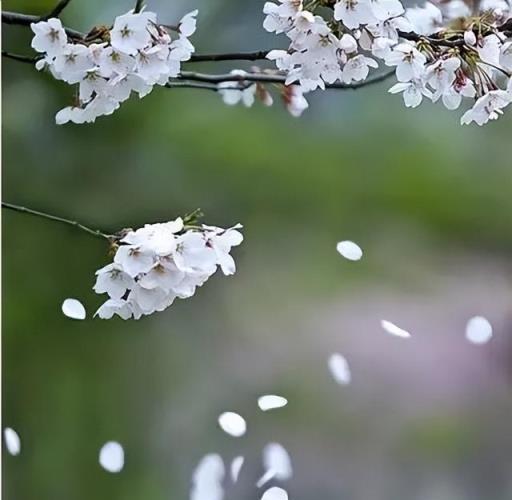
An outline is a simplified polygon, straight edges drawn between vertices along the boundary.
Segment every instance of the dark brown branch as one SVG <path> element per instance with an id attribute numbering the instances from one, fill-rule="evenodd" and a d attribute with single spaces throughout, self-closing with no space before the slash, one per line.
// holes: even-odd
<path id="1" fill-rule="evenodd" d="M 225 53 L 213 54 L 200 54 L 194 55 L 186 62 L 224 61 L 243 60 L 247 61 L 251 61 L 264 60 L 270 51 L 256 51 L 252 52 Z"/>
<path id="2" fill-rule="evenodd" d="M 136 0 L 136 2 L 134 8 L 134 13 L 137 13 L 141 11 L 144 4 L 144 0 Z"/>
<path id="3" fill-rule="evenodd" d="M 26 63 L 35 64 L 39 59 L 39 57 L 34 57 L 26 56 L 8 52 L 3 50 L 2 51 L 2 57 L 3 57 L 17 61 Z"/>
<path id="4" fill-rule="evenodd" d="M 198 82 L 176 81 L 170 81 L 164 86 L 167 88 L 183 88 L 200 89 L 216 91 L 218 90 L 217 85 L 213 84 L 204 83 Z"/>
<path id="5" fill-rule="evenodd" d="M 216 84 L 226 82 L 238 82 L 242 84 L 247 82 L 262 83 L 272 83 L 285 84 L 286 78 L 284 75 L 267 73 L 221 74 L 214 75 L 210 74 L 182 71 L 177 80 L 203 82 L 212 84 Z M 339 83 L 327 84 L 325 88 L 334 89 L 356 89 L 381 82 L 393 75 L 396 71 L 392 70 L 387 72 L 373 76 L 363 81 L 350 84 Z M 170 83 L 174 82 L 172 79 Z"/>
<path id="6" fill-rule="evenodd" d="M 72 0 L 60 0 L 51 12 L 41 18 L 41 20 L 46 20 L 52 18 L 58 18 L 60 15 L 69 4 Z"/>
<path id="7" fill-rule="evenodd" d="M 2 23 L 5 24 L 12 25 L 25 26 L 30 27 L 31 23 L 36 23 L 40 21 L 45 19 L 45 16 L 42 17 L 38 16 L 18 13 L 16 12 L 2 11 Z M 65 32 L 70 38 L 77 39 L 83 39 L 85 35 L 82 33 L 73 29 L 68 28 L 64 27 Z"/>

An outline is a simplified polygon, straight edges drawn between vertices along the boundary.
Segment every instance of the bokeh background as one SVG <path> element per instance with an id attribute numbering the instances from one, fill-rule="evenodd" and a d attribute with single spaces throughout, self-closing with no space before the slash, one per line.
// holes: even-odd
<path id="1" fill-rule="evenodd" d="M 237 453 L 247 456 L 238 486 L 228 488 L 226 499 L 257 499 L 261 494 L 253 485 L 262 472 L 261 448 L 271 440 L 283 444 L 291 453 L 295 474 L 286 487 L 294 500 L 510 500 L 512 496 L 512 230 L 512 112 L 484 128 L 459 126 L 459 114 L 428 105 L 406 111 L 400 97 L 386 94 L 389 83 L 357 91 L 330 91 L 309 96 L 311 106 L 300 119 L 291 118 L 282 107 L 227 108 L 213 91 L 156 89 L 142 101 L 133 98 L 114 114 L 91 125 L 56 127 L 53 115 L 72 98 L 72 89 L 27 65 L 3 60 L 3 198 L 110 230 L 167 220 L 201 207 L 207 223 L 223 226 L 244 223 L 245 244 L 234 250 L 239 272 L 233 277 L 215 276 L 189 300 L 176 302 L 169 310 L 137 321 L 91 319 L 103 298 L 93 293 L 94 271 L 109 262 L 105 243 L 77 230 L 21 214 L 3 211 L 3 426 L 13 426 L 22 436 L 21 456 L 3 455 L 5 500 L 187 499 L 192 471 L 204 453 L 219 452 L 228 463 Z M 262 1 L 148 1 L 162 21 L 173 23 L 192 8 L 200 8 L 199 29 L 193 39 L 199 53 L 281 47 L 286 41 L 262 31 Z M 131 8 L 131 1 L 74 0 L 63 16 L 67 24 L 83 31 Z M 106 440 L 119 440 L 125 447 L 126 465 L 121 475 L 108 474 L 97 465 L 98 450 Z M 471 346 L 464 338 L 465 321 L 480 313 L 494 324 L 494 339 L 484 347 Z M 343 352 L 352 366 L 353 384 L 342 388 L 333 383 L 325 363 L 331 352 Z M 237 440 L 218 429 L 216 418 L 224 410 L 238 411 L 248 420 L 248 435 Z M 29 54 L 30 35 L 23 27 L 4 28 L 3 48 Z M 80 298 L 90 315 L 83 323 L 65 318 L 59 308 L 65 297 Z M 366 252 L 359 263 L 345 261 L 334 251 L 337 240 L 356 240 Z M 287 408 L 264 414 L 257 409 L 256 398 L 265 393 L 283 394 L 290 400 Z M 52 1 L 5 0 L 2 8 L 30 13 L 47 12 Z M 389 336 L 380 329 L 380 319 L 388 319 L 414 333 L 408 342 Z M 216 72 L 251 64 L 204 64 L 193 69 Z"/>

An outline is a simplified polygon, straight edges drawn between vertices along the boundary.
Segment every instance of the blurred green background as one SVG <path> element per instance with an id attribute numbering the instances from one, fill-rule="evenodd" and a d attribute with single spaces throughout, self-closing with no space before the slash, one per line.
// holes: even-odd
<path id="1" fill-rule="evenodd" d="M 329 91 L 308 96 L 310 107 L 299 120 L 280 107 L 229 108 L 211 91 L 157 88 L 141 102 L 134 97 L 112 116 L 99 118 L 95 125 L 55 126 L 54 114 L 72 98 L 72 89 L 25 64 L 3 61 L 3 200 L 73 218 L 106 231 L 171 219 L 201 206 L 207 223 L 222 226 L 244 223 L 245 244 L 233 251 L 239 270 L 233 277 L 214 276 L 192 299 L 177 302 L 166 311 L 137 321 L 91 319 L 103 298 L 93 293 L 94 272 L 109 261 L 105 243 L 75 229 L 3 210 L 3 426 L 13 426 L 22 437 L 22 454 L 16 458 L 3 453 L 4 498 L 22 500 L 187 499 L 192 471 L 203 454 L 217 451 L 228 461 L 238 453 L 247 456 L 238 486 L 227 491 L 228 499 L 259 499 L 254 483 L 262 472 L 261 449 L 268 441 L 280 441 L 291 453 L 295 476 L 286 486 L 294 500 L 510 500 L 512 496 L 512 392 L 512 219 L 512 112 L 484 128 L 459 126 L 459 113 L 428 105 L 406 111 L 400 97 L 386 94 L 389 83 L 357 91 Z M 192 8 L 200 8 L 199 29 L 193 40 L 199 53 L 281 47 L 286 42 L 262 31 L 262 1 L 147 1 L 163 22 L 173 23 Z M 131 1 L 74 0 L 63 16 L 67 24 L 83 31 L 130 9 Z M 106 440 L 118 440 L 125 446 L 126 466 L 120 475 L 107 474 L 97 463 L 98 450 Z M 487 346 L 474 347 L 463 338 L 467 319 L 481 313 L 493 323 L 495 336 Z M 326 365 L 328 354 L 339 351 L 349 358 L 354 384 L 340 389 L 330 377 Z M 237 440 L 218 429 L 216 418 L 224 410 L 238 411 L 248 420 L 248 435 Z M 24 28 L 4 27 L 3 48 L 29 55 L 30 33 Z M 81 323 L 65 318 L 59 308 L 66 297 L 78 297 L 87 307 L 89 318 Z M 366 250 L 363 261 L 347 262 L 334 251 L 337 240 L 353 239 Z M 287 408 L 264 414 L 255 406 L 258 395 L 275 392 L 290 399 Z M 34 13 L 48 12 L 52 1 L 3 1 L 3 9 Z M 380 329 L 380 319 L 389 319 L 414 333 L 410 342 L 390 337 Z M 251 64 L 204 64 L 193 69 L 218 72 Z"/>

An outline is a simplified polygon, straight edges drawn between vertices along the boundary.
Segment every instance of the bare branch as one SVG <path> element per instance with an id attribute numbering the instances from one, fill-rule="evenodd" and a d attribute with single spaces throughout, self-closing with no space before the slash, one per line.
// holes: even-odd
<path id="1" fill-rule="evenodd" d="M 240 60 L 251 61 L 264 60 L 269 52 L 265 50 L 265 51 L 244 52 L 232 53 L 204 54 L 192 55 L 188 62 L 194 62 L 217 61 L 225 61 Z"/>
<path id="2" fill-rule="evenodd" d="M 140 12 L 144 4 L 144 0 L 136 0 L 136 2 L 134 8 L 134 13 L 136 13 Z"/>
<path id="3" fill-rule="evenodd" d="M 68 5 L 71 1 L 72 0 L 60 0 L 51 12 L 41 18 L 41 20 L 46 20 L 52 18 L 56 18 L 60 16 L 60 15 Z"/>
<path id="4" fill-rule="evenodd" d="M 182 71 L 176 80 L 193 81 L 218 84 L 224 82 L 239 82 L 243 84 L 247 82 L 264 83 L 276 83 L 285 85 L 286 80 L 286 76 L 274 73 L 256 73 L 234 74 L 230 73 L 226 74 L 210 74 Z M 351 84 L 337 83 L 325 85 L 327 89 L 357 89 L 380 82 L 385 80 L 394 74 L 394 69 L 393 70 L 374 76 L 363 81 Z M 175 82 L 172 79 L 170 83 Z"/>
<path id="5" fill-rule="evenodd" d="M 35 64 L 39 59 L 39 57 L 34 57 L 26 56 L 8 52 L 3 50 L 2 51 L 2 57 L 3 57 L 17 61 L 26 63 Z"/>
<path id="6" fill-rule="evenodd" d="M 39 16 L 17 13 L 17 12 L 2 11 L 2 24 L 16 25 L 30 27 L 31 23 L 36 23 L 40 21 L 45 19 L 45 17 L 42 18 Z M 64 27 L 65 33 L 71 38 L 78 39 L 82 39 L 86 36 L 84 34 L 76 30 Z"/>
<path id="7" fill-rule="evenodd" d="M 167 88 L 183 88 L 200 89 L 216 91 L 218 90 L 217 85 L 213 84 L 204 83 L 198 82 L 176 81 L 170 81 L 164 86 Z"/>
<path id="8" fill-rule="evenodd" d="M 2 202 L 2 208 L 11 210 L 22 213 L 28 214 L 49 220 L 69 225 L 77 228 L 91 235 L 112 241 L 115 239 L 115 235 L 107 234 L 97 229 L 93 229 L 78 222 L 54 215 L 31 209 L 26 207 L 4 202 Z"/>

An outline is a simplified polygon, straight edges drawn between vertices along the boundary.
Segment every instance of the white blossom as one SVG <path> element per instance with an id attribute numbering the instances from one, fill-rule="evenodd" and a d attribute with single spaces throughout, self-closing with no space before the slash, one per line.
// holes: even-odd
<path id="1" fill-rule="evenodd" d="M 395 46 L 385 59 L 385 63 L 389 66 L 396 66 L 396 75 L 399 82 L 408 82 L 414 79 L 418 79 L 423 77 L 425 72 L 426 57 L 421 52 L 417 50 L 413 43 L 404 42 Z"/>
<path id="2" fill-rule="evenodd" d="M 50 57 L 56 56 L 63 51 L 67 44 L 67 36 L 63 28 L 60 20 L 56 18 L 52 18 L 47 21 L 43 21 L 31 24 L 31 28 L 35 35 L 32 40 L 31 45 L 37 52 L 45 53 Z"/>
<path id="3" fill-rule="evenodd" d="M 96 272 L 97 278 L 94 287 L 95 293 L 108 293 L 109 299 L 97 310 L 96 315 L 103 319 L 110 319 L 116 314 L 123 319 L 138 318 L 167 308 L 178 298 L 187 298 L 193 296 L 197 287 L 203 285 L 219 267 L 226 276 L 235 273 L 235 263 L 230 253 L 233 247 L 239 245 L 243 239 L 239 225 L 226 229 L 210 226 L 199 226 L 189 229 L 185 227 L 182 218 L 165 223 L 147 224 L 142 228 L 127 231 L 119 240 L 113 263 L 107 265 Z"/>
<path id="4" fill-rule="evenodd" d="M 389 92 L 393 94 L 402 92 L 404 103 L 406 107 L 416 107 L 420 105 L 424 96 L 432 98 L 433 94 L 430 90 L 426 88 L 424 81 L 419 79 L 415 79 L 407 82 L 400 82 L 396 84 L 389 89 Z"/>
<path id="5" fill-rule="evenodd" d="M 146 11 L 135 13 L 131 11 L 116 18 L 108 37 L 109 42 L 94 43 L 87 46 L 81 43 L 69 42 L 58 18 L 32 24 L 35 35 L 32 42 L 34 48 L 45 55 L 36 64 L 36 69 L 48 69 L 55 78 L 71 84 L 79 84 L 79 102 L 74 106 L 66 107 L 56 114 L 56 124 L 64 124 L 70 122 L 80 124 L 93 122 L 100 116 L 112 114 L 134 92 L 143 97 L 151 91 L 154 85 L 164 85 L 172 78 L 179 74 L 182 62 L 190 59 L 194 49 L 188 38 L 195 32 L 197 9 L 183 16 L 179 23 L 176 38 L 172 39 L 166 28 L 158 24 L 155 13 Z"/>
<path id="6" fill-rule="evenodd" d="M 495 90 L 487 93 L 482 96 L 475 102 L 474 106 L 461 117 L 461 124 L 469 124 L 473 122 L 481 126 L 491 120 L 496 120 L 503 113 L 503 109 L 512 102 L 512 93 L 502 90 Z"/>
<path id="7" fill-rule="evenodd" d="M 147 11 L 135 14 L 131 12 L 117 17 L 110 33 L 110 39 L 112 47 L 126 54 L 135 55 L 138 51 L 147 47 L 151 39 L 151 34 L 149 29 L 150 23 L 156 24 L 156 14 Z"/>
<path id="8" fill-rule="evenodd" d="M 339 0 L 334 6 L 334 19 L 342 21 L 345 26 L 350 29 L 354 29 L 364 24 L 371 24 L 377 20 L 373 9 L 371 0 Z"/>

